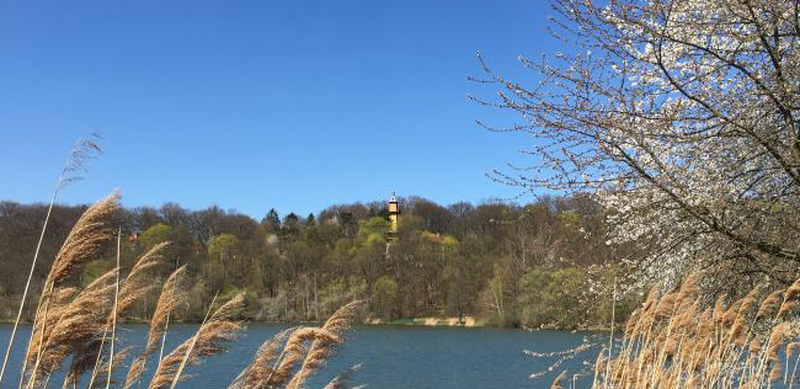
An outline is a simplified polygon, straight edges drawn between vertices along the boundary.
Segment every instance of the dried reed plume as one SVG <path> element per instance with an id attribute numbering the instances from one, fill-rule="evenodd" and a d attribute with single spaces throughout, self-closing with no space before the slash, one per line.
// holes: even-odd
<path id="1" fill-rule="evenodd" d="M 161 264 L 163 250 L 168 246 L 170 242 L 163 242 L 155 245 L 137 261 L 118 289 L 114 303 L 115 309 L 112 310 L 107 319 L 106 326 L 101 338 L 95 347 L 86 350 L 85 354 L 78 357 L 87 359 L 94 358 L 95 362 L 88 386 L 93 386 L 98 374 L 102 371 L 101 366 L 102 351 L 108 337 L 109 328 L 111 328 L 111 349 L 109 353 L 112 366 L 114 355 L 114 343 L 116 339 L 116 323 L 117 317 L 122 316 L 127 310 L 131 306 L 156 286 L 145 277 L 150 270 Z M 120 250 L 118 245 L 117 257 L 118 265 Z"/>
<path id="2" fill-rule="evenodd" d="M 289 337 L 283 350 L 278 359 L 277 366 L 267 375 L 266 382 L 267 387 L 280 387 L 289 381 L 290 375 L 308 352 L 306 345 L 307 342 L 312 342 L 316 337 L 321 335 L 319 328 L 307 327 L 302 327 L 293 331 Z M 258 385 L 253 387 L 248 389 L 258 388 Z"/>
<path id="3" fill-rule="evenodd" d="M 150 271 L 162 264 L 164 251 L 170 244 L 170 242 L 163 242 L 155 245 L 144 254 L 143 254 L 130 271 L 121 285 L 119 303 L 117 311 L 117 315 L 123 315 L 131 305 L 145 295 L 157 285 L 152 282 L 152 278 L 148 277 Z"/>
<path id="4" fill-rule="evenodd" d="M 358 312 L 364 306 L 365 300 L 356 300 L 342 307 L 333 314 L 326 322 L 321 329 L 322 331 L 314 340 L 308 353 L 300 369 L 292 379 L 287 387 L 289 389 L 297 389 L 301 388 L 306 379 L 321 367 L 324 363 L 335 351 L 335 346 L 344 341 L 343 335 L 346 330 L 350 328 Z"/>
<path id="5" fill-rule="evenodd" d="M 781 305 L 778 312 L 778 317 L 783 317 L 787 314 L 796 306 L 796 302 L 800 296 L 800 279 L 792 284 L 785 292 L 784 300 Z"/>
<path id="6" fill-rule="evenodd" d="M 100 371 L 110 371 L 112 372 L 119 368 L 131 353 L 133 347 L 127 347 L 115 352 L 113 357 L 103 363 L 99 368 Z M 101 375 L 99 379 L 87 386 L 88 389 L 94 389 L 104 387 L 109 387 L 114 381 L 109 373 L 108 377 Z"/>
<path id="7" fill-rule="evenodd" d="M 800 293 L 800 282 L 796 282 L 786 290 L 775 290 L 759 301 L 760 288 L 755 288 L 742 299 L 726 304 L 724 297 L 717 299 L 714 306 L 704 307 L 695 284 L 699 278 L 692 276 L 677 291 L 658 297 L 651 294 L 645 303 L 632 317 L 626 328 L 622 344 L 607 356 L 601 353 L 596 364 L 593 388 L 600 389 L 715 388 L 769 388 L 776 382 L 783 380 L 783 388 L 793 388 L 794 378 L 800 358 L 795 351 L 800 348 L 800 340 L 788 317 L 795 300 Z M 565 378 L 563 372 L 552 385 L 560 388 Z M 795 367 L 790 373 L 783 365 L 791 361 Z"/>
<path id="8" fill-rule="evenodd" d="M 757 318 L 763 318 L 769 316 L 772 312 L 777 310 L 783 299 L 783 290 L 778 290 L 771 293 L 767 298 L 763 300 L 760 306 L 756 315 Z"/>
<path id="9" fill-rule="evenodd" d="M 119 194 L 115 192 L 88 208 L 70 232 L 55 258 L 45 282 L 35 316 L 33 329 L 26 353 L 27 357 L 35 351 L 30 346 L 39 343 L 34 355 L 42 355 L 41 347 L 46 343 L 41 340 L 46 338 L 52 329 L 49 324 L 58 318 L 52 316 L 50 295 L 56 290 L 57 284 L 68 277 L 83 264 L 101 253 L 104 243 L 108 242 L 114 235 L 114 228 L 107 222 L 111 215 L 119 210 Z M 22 368 L 20 386 L 26 374 L 29 359 L 25 358 Z M 37 372 L 35 370 L 31 375 L 31 385 L 35 384 Z M 39 342 L 35 341 L 38 336 Z"/>
<path id="10" fill-rule="evenodd" d="M 323 389 L 345 389 L 345 388 L 351 377 L 362 365 L 358 364 L 353 366 L 347 370 L 341 373 L 326 385 Z"/>
<path id="11" fill-rule="evenodd" d="M 87 161 L 93 158 L 98 154 L 101 153 L 101 149 L 96 142 L 101 137 L 97 134 L 90 134 L 87 138 L 79 140 L 71 150 L 58 180 L 46 213 L 45 219 L 42 226 L 22 296 L 20 304 L 10 338 L 8 343 L 0 372 L 0 385 L 3 379 L 20 322 L 31 283 L 38 259 L 42 244 L 49 222 L 55 202 L 62 189 L 71 182 L 80 179 L 80 172 L 85 172 L 87 169 Z"/>
<path id="12" fill-rule="evenodd" d="M 186 265 L 183 265 L 172 273 L 164 284 L 154 312 L 150 322 L 149 331 L 145 350 L 134 359 L 128 371 L 123 388 L 129 388 L 139 381 L 146 368 L 147 359 L 157 350 L 159 343 L 166 332 L 168 320 L 171 312 L 184 302 L 185 296 L 179 287 L 186 270 Z"/>
<path id="13" fill-rule="evenodd" d="M 270 377 L 274 374 L 278 362 L 281 356 L 284 342 L 287 338 L 296 328 L 291 328 L 282 331 L 272 337 L 263 343 L 259 348 L 251 364 L 245 368 L 227 389 L 247 389 L 262 388 L 266 387 Z"/>
<path id="14" fill-rule="evenodd" d="M 87 209 L 72 229 L 59 251 L 48 275 L 45 285 L 51 288 L 69 276 L 80 266 L 102 253 L 105 243 L 109 242 L 115 235 L 116 229 L 108 223 L 109 217 L 120 209 L 119 201 L 120 197 L 119 192 L 114 192 Z"/>
<path id="15" fill-rule="evenodd" d="M 114 193 L 90 207 L 80 218 L 61 247 L 45 280 L 20 374 L 20 388 L 31 389 L 48 386 L 54 373 L 62 370 L 65 362 L 70 362 L 64 373 L 63 388 L 76 387 L 82 374 L 92 370 L 88 388 L 111 387 L 113 371 L 125 360 L 131 348 L 117 349 L 117 322 L 131 306 L 155 286 L 150 281 L 150 271 L 160 266 L 167 243 L 157 245 L 140 257 L 125 278 L 120 277 L 121 230 L 115 230 L 107 221 L 119 208 L 119 195 Z M 357 300 L 341 308 L 320 328 L 302 328 L 286 330 L 263 344 L 253 361 L 232 384 L 231 388 L 244 389 L 283 387 L 300 388 L 308 377 L 314 373 L 344 340 L 343 332 L 350 327 L 362 302 Z M 175 388 L 186 366 L 196 364 L 206 357 L 225 351 L 223 343 L 232 341 L 243 328 L 243 323 L 238 319 L 244 304 L 244 294 L 239 294 L 215 310 L 215 298 L 197 333 L 159 361 L 149 388 Z M 162 356 L 170 313 L 186 301 L 180 283 L 187 270 L 183 265 L 171 274 L 163 285 L 150 325 L 148 336 L 143 352 L 134 359 L 120 387 L 129 388 L 140 381 L 148 360 L 161 345 Z M 70 285 L 75 281 L 75 275 L 82 265 L 102 254 L 105 245 L 113 236 L 117 236 L 117 266 L 81 289 Z M 333 389 L 342 385 L 352 369 L 327 386 Z"/>
<path id="16" fill-rule="evenodd" d="M 243 329 L 243 324 L 236 319 L 243 309 L 244 295 L 239 294 L 220 307 L 206 319 L 195 335 L 188 339 L 169 354 L 159 363 L 154 376 L 149 386 L 150 389 L 173 388 L 179 380 L 185 366 L 200 363 L 202 359 L 225 351 L 221 343 L 234 341 L 236 334 Z"/>
<path id="17" fill-rule="evenodd" d="M 284 331 L 276 335 L 262 345 L 252 363 L 244 369 L 228 388 L 233 389 L 257 389 L 286 387 L 287 388 L 300 388 L 306 379 L 319 369 L 322 365 L 335 351 L 335 346 L 341 344 L 344 340 L 343 334 L 352 324 L 360 308 L 364 306 L 364 301 L 354 301 L 337 310 L 320 328 L 312 327 L 302 327 Z M 345 376 L 336 382 L 344 383 Z M 339 386 L 333 382 L 334 388 Z"/>
<path id="18" fill-rule="evenodd" d="M 51 296 L 56 290 L 56 284 L 66 278 L 81 265 L 101 253 L 104 243 L 108 242 L 113 236 L 114 230 L 107 222 L 110 216 L 119 209 L 119 194 L 114 192 L 85 211 L 71 231 L 57 254 L 46 279 L 35 318 L 33 330 L 26 353 L 27 357 L 32 354 L 41 355 L 43 351 L 39 348 L 45 344 L 41 340 L 47 338 L 52 330 L 50 324 L 58 320 L 58 316 L 51 312 Z M 29 359 L 26 357 L 21 374 L 24 377 Z M 38 347 L 32 349 L 32 345 L 38 345 Z"/>
<path id="19" fill-rule="evenodd" d="M 91 367 L 88 362 L 80 364 L 81 370 L 73 369 L 72 375 L 75 379 L 81 374 L 93 366 L 92 372 L 89 381 L 89 387 L 93 387 L 100 373 L 104 371 L 101 365 L 103 354 L 103 349 L 109 337 L 109 328 L 111 329 L 109 359 L 105 364 L 109 366 L 117 365 L 113 360 L 115 355 L 114 346 L 116 339 L 116 325 L 117 317 L 122 315 L 132 304 L 147 293 L 153 286 L 144 277 L 149 269 L 153 268 L 159 264 L 162 258 L 161 253 L 169 243 L 165 242 L 156 245 L 138 260 L 120 286 L 119 277 L 117 280 L 114 307 L 109 314 L 105 327 L 99 340 L 95 339 L 91 346 L 83 349 L 72 358 L 83 361 L 95 361 Z M 120 251 L 120 240 L 121 236 L 118 231 L 117 254 L 117 264 L 119 267 Z M 105 370 L 109 374 L 105 381 L 109 386 L 111 370 Z"/>
<path id="20" fill-rule="evenodd" d="M 556 378 L 552 384 L 550 388 L 551 389 L 564 389 L 563 385 L 567 378 L 567 373 L 566 371 L 562 371 Z"/>
<path id="21" fill-rule="evenodd" d="M 95 339 L 96 335 L 102 333 L 104 329 L 105 319 L 111 310 L 110 303 L 114 293 L 114 281 L 118 269 L 113 269 L 93 281 L 70 302 L 62 306 L 53 307 L 48 316 L 48 322 L 40 322 L 42 330 L 36 329 L 39 335 L 32 338 L 29 351 L 25 361 L 34 366 L 27 387 L 35 387 L 37 374 L 48 375 L 57 370 L 68 356 L 83 349 Z"/>

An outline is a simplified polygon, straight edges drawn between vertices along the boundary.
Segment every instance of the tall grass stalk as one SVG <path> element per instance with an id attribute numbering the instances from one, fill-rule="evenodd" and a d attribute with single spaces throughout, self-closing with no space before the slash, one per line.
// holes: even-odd
<path id="1" fill-rule="evenodd" d="M 613 356 L 615 321 L 616 295 L 617 291 L 617 279 L 615 276 L 614 283 L 612 293 L 612 307 L 611 324 L 609 340 L 609 357 L 606 364 L 606 375 L 609 375 L 611 367 L 611 356 Z"/>
<path id="2" fill-rule="evenodd" d="M 144 350 L 135 358 L 130 367 L 126 377 L 123 389 L 129 389 L 136 383 L 137 387 L 141 387 L 141 376 L 146 369 L 148 358 L 156 351 L 160 344 L 159 356 L 157 365 L 162 362 L 171 311 L 184 301 L 184 295 L 180 290 L 180 284 L 186 269 L 186 264 L 173 271 L 162 286 L 162 290 L 157 302 L 156 307 L 150 322 L 150 326 L 146 343 Z"/>
<path id="3" fill-rule="evenodd" d="M 55 188 L 48 206 L 45 218 L 39 236 L 19 307 L 5 353 L 2 365 L 0 369 L 0 386 L 2 383 L 21 319 L 40 252 L 43 240 L 47 230 L 54 205 L 62 189 L 69 183 L 78 179 L 77 172 L 86 170 L 86 161 L 102 151 L 95 141 L 100 135 L 92 134 L 91 138 L 79 140 L 69 153 L 61 174 L 57 180 Z"/>
<path id="4" fill-rule="evenodd" d="M 327 358 L 333 353 L 335 345 L 343 342 L 343 334 L 349 327 L 353 321 L 357 311 L 366 303 L 362 300 L 358 300 L 350 303 L 341 308 L 330 317 L 321 328 L 326 336 L 316 336 L 299 370 L 292 379 L 287 387 L 289 389 L 298 389 L 302 387 L 306 379 L 315 371 L 320 368 Z"/>
<path id="5" fill-rule="evenodd" d="M 712 306 L 700 292 L 698 285 L 702 280 L 698 275 L 692 275 L 674 292 L 662 294 L 651 292 L 642 307 L 632 315 L 625 327 L 622 340 L 612 349 L 601 352 L 595 365 L 594 389 L 649 389 L 666 388 L 727 389 L 731 388 L 766 389 L 779 384 L 788 389 L 795 388 L 796 367 L 799 358 L 793 350 L 800 348 L 800 335 L 794 326 L 800 313 L 800 279 L 788 288 L 775 291 L 765 296 L 760 287 L 753 289 L 743 298 L 727 303 L 723 296 Z M 554 382 L 554 388 L 561 384 Z"/>
<path id="6" fill-rule="evenodd" d="M 116 276 L 114 305 L 112 311 L 112 326 L 110 343 L 109 362 L 106 384 L 106 389 L 110 388 L 114 360 L 115 344 L 117 324 L 117 318 L 120 289 L 120 272 L 118 271 Z M 117 233 L 117 241 L 116 264 L 118 270 L 120 267 L 121 243 L 121 227 Z M 99 352 L 102 353 L 102 348 Z"/>
<path id="7" fill-rule="evenodd" d="M 54 193 L 49 204 L 44 223 L 39 237 L 30 269 L 21 300 L 20 305 L 9 340 L 6 350 L 2 366 L 0 370 L 0 385 L 2 382 L 10 356 L 11 351 L 15 340 L 18 328 L 24 308 L 32 278 L 38 258 L 42 243 L 49 221 L 53 207 L 59 191 L 57 189 Z"/>
<path id="8" fill-rule="evenodd" d="M 144 278 L 148 270 L 158 265 L 163 257 L 161 254 L 164 248 L 170 244 L 169 242 L 163 242 L 154 246 L 143 255 L 139 259 L 121 284 L 121 288 L 118 284 L 115 295 L 114 308 L 107 319 L 105 328 L 103 329 L 101 338 L 91 374 L 88 387 L 93 388 L 96 380 L 102 369 L 101 363 L 103 355 L 102 351 L 108 337 L 109 331 L 113 331 L 113 336 L 116 337 L 116 321 L 117 317 L 124 313 L 133 303 L 143 296 L 153 287 L 152 283 Z M 111 356 L 112 360 L 108 363 L 113 366 L 113 350 Z M 117 243 L 119 247 L 121 235 L 120 236 Z M 118 246 L 118 254 L 121 250 Z"/>
<path id="9" fill-rule="evenodd" d="M 162 362 L 163 358 L 166 341 L 167 332 L 169 327 L 169 322 L 171 314 L 172 313 L 168 312 L 164 326 L 164 330 L 163 334 L 161 338 L 160 348 L 158 361 L 159 365 Z"/>
<path id="10" fill-rule="evenodd" d="M 62 370 L 65 363 L 69 362 L 62 386 L 76 388 L 82 374 L 90 372 L 89 389 L 103 385 L 110 389 L 114 369 L 125 360 L 130 347 L 118 347 L 118 328 L 127 308 L 154 287 L 146 275 L 147 270 L 158 267 L 160 252 L 168 243 L 156 245 L 143 255 L 124 278 L 120 273 L 122 236 L 120 227 L 110 228 L 109 221 L 112 214 L 119 209 L 119 195 L 115 193 L 92 205 L 80 218 L 61 247 L 45 280 L 21 373 L 20 386 L 28 388 L 47 387 L 56 371 Z M 213 299 L 203 322 L 195 335 L 165 355 L 165 343 L 171 312 L 186 300 L 179 284 L 186 269 L 185 265 L 174 271 L 164 283 L 152 319 L 145 349 L 130 364 L 123 387 L 127 389 L 140 382 L 148 358 L 160 349 L 156 371 L 149 384 L 150 389 L 175 389 L 187 366 L 199 363 L 205 358 L 224 351 L 222 343 L 232 341 L 245 326 L 239 319 L 244 306 L 244 294 L 239 294 L 215 310 L 217 295 Z M 357 301 L 343 306 L 320 327 L 290 328 L 264 344 L 251 363 L 234 382 L 234 387 L 244 389 L 289 388 L 300 389 L 309 376 L 315 373 L 344 341 L 344 333 L 352 324 L 363 302 Z M 102 255 L 105 245 L 116 237 L 116 267 L 97 278 L 83 288 L 75 286 L 76 275 L 85 263 Z M 104 358 L 106 341 L 110 335 L 108 357 Z M 26 376 L 27 365 L 34 366 Z"/>
<path id="11" fill-rule="evenodd" d="M 28 387 L 34 388 L 39 371 L 38 369 L 45 350 L 44 346 L 49 345 L 53 334 L 53 329 L 48 325 L 49 321 L 60 322 L 59 317 L 51 317 L 51 306 L 53 302 L 53 295 L 59 291 L 56 287 L 76 271 L 85 263 L 99 255 L 103 250 L 104 245 L 114 234 L 106 221 L 119 209 L 119 193 L 115 192 L 100 201 L 92 205 L 81 217 L 70 232 L 55 258 L 44 284 L 43 292 L 40 297 L 36 315 L 21 374 L 19 387 L 22 387 L 28 363 L 32 358 L 35 362 Z M 33 342 L 37 345 L 35 354 L 31 354 Z"/>
<path id="12" fill-rule="evenodd" d="M 186 352 L 183 358 L 172 382 L 170 389 L 174 389 L 177 384 L 184 369 L 191 355 L 194 348 L 195 347 L 203 329 L 206 324 L 211 313 L 216 300 L 218 296 L 218 292 L 212 300 L 207 313 L 202 323 L 198 332 L 192 339 L 191 343 Z"/>

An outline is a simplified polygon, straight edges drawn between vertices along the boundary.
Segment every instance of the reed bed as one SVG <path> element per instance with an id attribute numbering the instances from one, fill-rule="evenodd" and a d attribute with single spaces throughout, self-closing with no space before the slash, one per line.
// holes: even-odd
<path id="1" fill-rule="evenodd" d="M 18 389 L 30 389 L 57 386 L 64 388 L 77 388 L 80 382 L 88 382 L 86 388 L 131 388 L 172 389 L 188 378 L 184 370 L 226 350 L 225 344 L 234 341 L 246 327 L 241 318 L 245 303 L 244 295 L 240 294 L 225 302 L 212 302 L 205 319 L 195 334 L 177 347 L 165 354 L 165 343 L 171 315 L 177 308 L 186 303 L 186 295 L 182 288 L 186 270 L 184 265 L 171 273 L 160 287 L 161 291 L 150 323 L 146 342 L 128 364 L 133 347 L 119 347 L 117 325 L 131 306 L 159 285 L 153 283 L 154 273 L 163 267 L 165 243 L 159 244 L 143 254 L 123 278 L 119 263 L 121 231 L 112 223 L 114 213 L 119 209 L 119 194 L 113 193 L 87 209 L 74 227 L 58 253 L 44 282 L 23 361 Z M 345 340 L 344 335 L 364 305 L 364 301 L 354 301 L 341 308 L 320 327 L 303 327 L 288 329 L 267 340 L 258 351 L 250 364 L 228 387 L 234 389 L 303 388 L 308 378 L 319 370 Z M 115 237 L 117 241 L 117 266 L 81 289 L 75 284 L 84 264 L 101 256 L 104 249 Z M 340 387 L 355 368 L 330 383 L 329 387 Z M 148 363 L 154 363 L 155 373 L 146 384 L 144 376 Z M 63 382 L 55 383 L 52 379 L 58 371 L 64 374 Z M 5 387 L 0 374 L 0 387 Z M 127 368 L 124 374 L 115 372 Z M 120 375 L 125 379 L 115 380 Z"/>
<path id="2" fill-rule="evenodd" d="M 692 275 L 676 291 L 663 294 L 652 291 L 643 304 L 628 321 L 622 339 L 599 354 L 594 367 L 593 389 L 720 388 L 794 388 L 800 384 L 796 378 L 800 361 L 800 341 L 797 324 L 798 302 L 800 298 L 800 279 L 788 288 L 767 292 L 759 286 L 740 299 L 730 301 L 724 296 L 709 302 L 698 287 L 699 275 Z M 564 388 L 566 377 L 562 373 L 551 388 Z"/>

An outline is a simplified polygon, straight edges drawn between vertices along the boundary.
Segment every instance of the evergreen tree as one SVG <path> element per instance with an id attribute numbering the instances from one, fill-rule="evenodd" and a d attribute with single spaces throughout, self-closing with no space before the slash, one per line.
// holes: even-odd
<path id="1" fill-rule="evenodd" d="M 300 222 L 299 217 L 293 212 L 289 214 L 284 218 L 281 228 L 281 231 L 285 234 L 294 234 L 300 231 Z"/>
<path id="2" fill-rule="evenodd" d="M 273 232 L 279 231 L 281 227 L 281 223 L 280 218 L 277 212 L 274 208 L 271 208 L 265 216 L 261 221 L 262 225 L 266 231 Z"/>

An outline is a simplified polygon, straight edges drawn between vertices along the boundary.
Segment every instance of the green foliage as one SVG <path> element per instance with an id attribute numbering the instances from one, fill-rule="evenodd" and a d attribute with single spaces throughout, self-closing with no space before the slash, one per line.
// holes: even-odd
<path id="1" fill-rule="evenodd" d="M 210 239 L 207 250 L 208 252 L 208 260 L 204 265 L 204 269 L 205 277 L 213 291 L 221 291 L 231 286 L 231 284 L 241 285 L 243 280 L 246 275 L 243 268 L 242 258 L 237 255 L 237 249 L 239 244 L 239 240 L 235 235 L 229 234 L 220 234 Z"/>
<path id="2" fill-rule="evenodd" d="M 80 279 L 80 283 L 82 288 L 88 285 L 96 279 L 114 268 L 114 266 L 111 261 L 105 260 L 94 260 L 89 262 L 85 265 L 82 273 Z"/>
<path id="3" fill-rule="evenodd" d="M 618 294 L 615 302 L 611 297 L 613 292 L 609 290 L 610 293 L 604 295 L 594 304 L 587 311 L 586 318 L 603 327 L 609 327 L 612 321 L 612 305 L 613 303 L 614 321 L 618 326 L 624 324 L 626 320 L 635 310 L 641 306 L 643 297 L 635 293 Z"/>
<path id="4" fill-rule="evenodd" d="M 416 215 L 403 215 L 398 222 L 398 233 L 403 234 L 413 233 L 414 232 L 424 230 L 425 223 L 424 219 Z"/>
<path id="5" fill-rule="evenodd" d="M 445 249 L 449 250 L 453 250 L 457 249 L 458 243 L 458 242 L 455 237 L 449 236 L 444 236 L 442 240 L 441 244 Z"/>
<path id="6" fill-rule="evenodd" d="M 214 237 L 209 241 L 208 248 L 209 259 L 219 261 L 222 263 L 234 255 L 234 251 L 239 242 L 238 238 L 231 234 L 221 234 Z"/>
<path id="7" fill-rule="evenodd" d="M 319 290 L 319 301 L 322 315 L 325 316 L 329 315 L 348 302 L 354 299 L 363 298 L 367 288 L 365 280 L 352 276 L 346 279 L 340 278 L 332 280 Z"/>
<path id="8" fill-rule="evenodd" d="M 563 328 L 577 328 L 587 319 L 584 293 L 588 288 L 588 277 L 584 271 L 572 268 L 549 271 L 537 268 L 527 271 L 520 281 L 522 292 L 518 298 L 518 304 L 521 308 L 520 319 L 522 325 L 532 328 L 550 327 Z"/>
<path id="9" fill-rule="evenodd" d="M 190 286 L 186 295 L 187 297 L 187 303 L 185 306 L 179 307 L 179 311 L 176 314 L 176 319 L 190 321 L 198 322 L 202 321 L 213 296 L 218 290 L 217 288 L 212 292 L 208 281 L 202 277 L 200 277 Z M 189 309 L 184 308 L 189 307 Z"/>
<path id="10" fill-rule="evenodd" d="M 379 217 L 371 217 L 371 218 L 363 220 L 359 222 L 359 229 L 357 237 L 357 242 L 362 245 L 367 245 L 384 242 L 385 244 L 385 237 L 390 228 L 390 223 L 386 219 Z"/>
<path id="11" fill-rule="evenodd" d="M 577 213 L 573 212 L 563 212 L 558 215 L 559 222 L 563 227 L 569 228 L 580 225 L 581 217 Z"/>
<path id="12" fill-rule="evenodd" d="M 384 275 L 377 279 L 377 280 L 373 286 L 372 295 L 372 299 L 373 311 L 383 318 L 388 319 L 392 319 L 392 314 L 395 308 L 398 290 L 398 284 L 390 277 Z"/>
<path id="13" fill-rule="evenodd" d="M 149 228 L 141 235 L 140 240 L 144 249 L 148 250 L 157 244 L 169 240 L 169 237 L 172 231 L 172 227 L 166 224 L 162 223 L 157 223 Z"/>
<path id="14" fill-rule="evenodd" d="M 226 269 L 224 265 L 219 261 L 212 260 L 205 263 L 203 271 L 203 277 L 207 283 L 211 291 L 213 292 L 221 290 L 225 287 L 227 282 Z"/>
<path id="15" fill-rule="evenodd" d="M 235 296 L 241 293 L 245 293 L 246 297 L 252 297 L 247 290 L 231 286 L 230 286 L 225 289 L 219 293 L 216 304 L 221 304 L 229 300 Z"/>
<path id="16" fill-rule="evenodd" d="M 499 263 L 494 263 L 492 276 L 482 294 L 483 305 L 487 308 L 485 314 L 488 323 L 492 325 L 507 326 L 516 326 L 516 313 L 511 302 L 513 297 L 509 296 L 509 291 L 511 288 L 509 282 L 509 273 L 507 269 Z"/>
<path id="17" fill-rule="evenodd" d="M 247 286 L 248 291 L 255 294 L 260 294 L 264 291 L 266 284 L 265 280 L 266 278 L 264 266 L 260 261 L 253 261 L 251 265 L 248 273 Z"/>
<path id="18" fill-rule="evenodd" d="M 626 249 L 606 246 L 601 225 L 602 215 L 583 198 L 547 199 L 524 207 L 495 201 L 474 206 L 463 202 L 446 208 L 421 198 L 401 199 L 401 212 L 396 239 L 387 240 L 386 203 L 336 205 L 304 219 L 290 212 L 282 223 L 276 210 L 270 210 L 259 223 L 248 216 L 214 207 L 192 212 L 170 203 L 158 209 L 146 207 L 122 211 L 125 222 L 122 256 L 122 269 L 129 269 L 140 255 L 158 242 L 171 241 L 165 253 L 165 271 L 186 264 L 190 309 L 175 316 L 182 320 L 201 320 L 214 294 L 246 289 L 250 319 L 299 321 L 323 318 L 350 299 L 371 297 L 373 313 L 383 318 L 446 317 L 473 316 L 484 322 L 508 326 L 569 326 L 610 322 L 610 306 L 605 291 L 588 297 L 579 272 L 557 270 L 568 264 L 575 267 L 603 263 Z M 13 274 L 25 271 L 24 259 L 33 255 L 19 247 L 36 247 L 27 240 L 37 233 L 30 228 L 45 210 L 35 205 L 27 206 L 0 201 L 0 263 L 10 271 L 0 273 L 0 287 L 11 300 L 22 294 Z M 62 239 L 79 216 L 81 207 L 55 207 L 52 233 Z M 111 268 L 111 261 L 97 261 L 86 265 L 80 282 L 87 283 Z M 619 321 L 638 300 L 621 298 L 617 308 Z M 59 248 L 46 241 L 41 255 L 52 258 Z M 134 308 L 136 316 L 146 319 L 149 314 L 144 305 Z M 569 309 L 577 301 L 591 305 L 583 311 Z M 101 258 L 111 258 L 111 246 Z M 138 238 L 129 232 L 143 230 Z M 565 283 L 560 295 L 556 287 Z M 17 245 L 18 239 L 31 245 Z"/>

